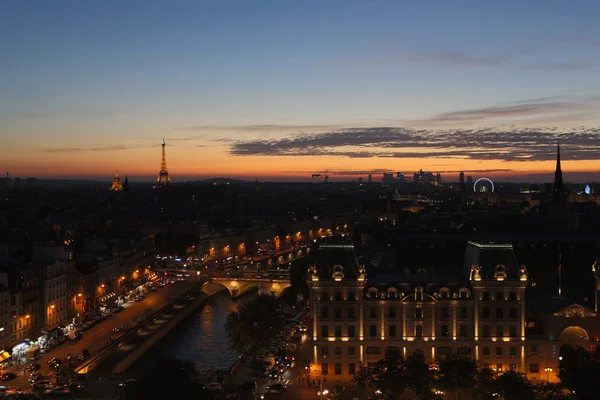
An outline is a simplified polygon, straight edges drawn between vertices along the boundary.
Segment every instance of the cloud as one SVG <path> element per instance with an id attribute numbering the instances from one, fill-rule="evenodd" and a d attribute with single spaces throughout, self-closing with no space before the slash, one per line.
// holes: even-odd
<path id="1" fill-rule="evenodd" d="M 549 64 L 540 64 L 532 66 L 533 69 L 542 70 L 563 71 L 567 71 L 587 69 L 593 67 L 593 64 L 589 62 L 579 62 L 574 61 L 570 62 Z"/>
<path id="2" fill-rule="evenodd" d="M 427 62 L 439 64 L 449 64 L 463 66 L 498 66 L 506 63 L 519 53 L 501 53 L 483 56 L 475 56 L 463 52 L 453 51 L 441 51 L 443 52 L 420 53 L 415 53 L 407 56 L 407 60 L 419 62 Z"/>
<path id="3" fill-rule="evenodd" d="M 174 128 L 174 131 L 192 131 L 215 132 L 249 132 L 253 133 L 260 132 L 268 133 L 273 132 L 289 132 L 291 131 L 296 132 L 320 130 L 327 130 L 336 129 L 341 127 L 344 125 L 297 125 L 259 124 L 257 125 L 204 125 L 186 126 Z"/>
<path id="4" fill-rule="evenodd" d="M 118 145 L 113 146 L 99 147 L 92 147 L 88 148 L 82 147 L 73 147 L 63 148 L 65 147 L 57 148 L 47 148 L 41 150 L 49 153 L 65 153 L 88 152 L 116 151 L 137 149 L 143 147 L 149 147 L 147 146 L 140 146 Z"/>
<path id="5" fill-rule="evenodd" d="M 431 118 L 413 121 L 418 124 L 429 123 L 458 123 L 475 122 L 487 119 L 526 117 L 551 114 L 554 119 L 561 116 L 568 117 L 572 116 L 573 112 L 588 108 L 598 102 L 598 97 L 569 98 L 565 96 L 554 96 L 535 99 L 517 101 L 502 105 L 481 108 L 468 110 L 464 110 L 442 113 Z"/>
<path id="6" fill-rule="evenodd" d="M 566 160 L 600 160 L 600 128 L 588 127 L 581 127 L 574 129 L 563 129 L 555 127 L 539 128 L 512 128 L 508 127 L 463 129 L 418 129 L 391 127 L 373 127 L 369 128 L 350 128 L 328 132 L 306 133 L 287 138 L 235 141 L 230 144 L 230 154 L 240 156 L 338 156 L 352 158 L 459 158 L 476 160 L 531 161 L 553 160 L 555 156 L 555 146 L 558 140 L 564 145 L 562 157 Z"/>

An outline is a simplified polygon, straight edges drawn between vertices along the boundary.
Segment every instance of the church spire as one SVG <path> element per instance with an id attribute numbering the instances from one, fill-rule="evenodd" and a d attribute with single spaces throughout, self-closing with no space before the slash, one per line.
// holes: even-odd
<path id="1" fill-rule="evenodd" d="M 564 187 L 563 177 L 562 173 L 560 155 L 560 145 L 558 142 L 557 147 L 557 151 L 556 166 L 554 184 L 554 200 L 557 201 L 561 200 L 563 197 L 565 192 Z"/>

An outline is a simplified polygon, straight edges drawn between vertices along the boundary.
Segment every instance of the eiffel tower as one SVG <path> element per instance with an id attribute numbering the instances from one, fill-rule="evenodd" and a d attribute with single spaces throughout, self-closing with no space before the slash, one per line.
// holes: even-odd
<path id="1" fill-rule="evenodd" d="M 165 142 L 163 137 L 162 144 L 162 152 L 161 169 L 158 176 L 156 181 L 155 188 L 159 187 L 163 187 L 169 185 L 171 182 L 168 171 L 167 172 L 166 159 Z"/>

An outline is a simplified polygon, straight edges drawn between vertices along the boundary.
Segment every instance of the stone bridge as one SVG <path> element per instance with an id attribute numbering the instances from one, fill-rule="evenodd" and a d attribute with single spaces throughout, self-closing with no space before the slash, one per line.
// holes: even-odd
<path id="1" fill-rule="evenodd" d="M 209 277 L 202 286 L 202 290 L 212 290 L 217 289 L 220 287 L 225 287 L 233 299 L 255 290 L 258 290 L 259 294 L 269 294 L 278 297 L 282 295 L 285 290 L 291 286 L 289 279 L 264 277 Z"/>

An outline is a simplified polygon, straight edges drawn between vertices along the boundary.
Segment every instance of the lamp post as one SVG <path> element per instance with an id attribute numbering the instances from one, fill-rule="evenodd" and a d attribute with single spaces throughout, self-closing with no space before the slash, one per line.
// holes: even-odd
<path id="1" fill-rule="evenodd" d="M 544 370 L 545 370 L 546 373 L 547 371 L 547 377 L 549 383 L 550 381 L 550 374 L 553 370 L 553 368 L 546 366 Z"/>

